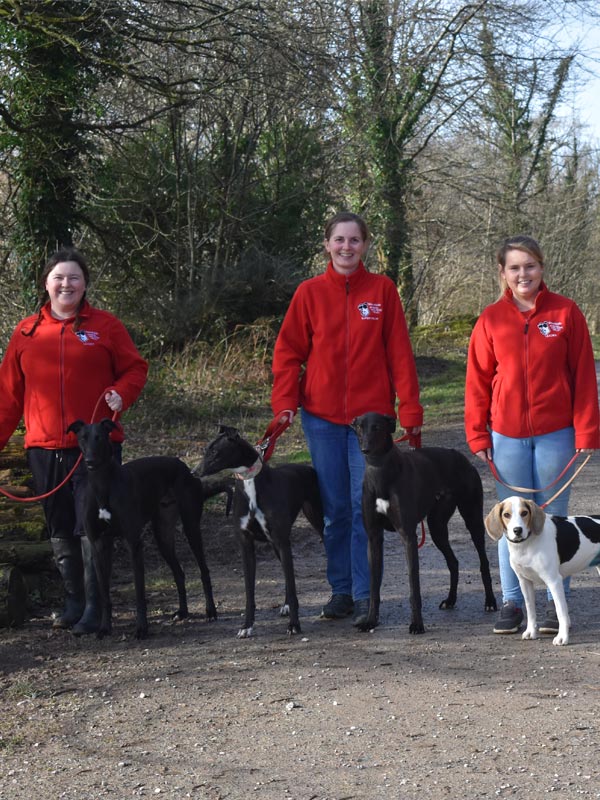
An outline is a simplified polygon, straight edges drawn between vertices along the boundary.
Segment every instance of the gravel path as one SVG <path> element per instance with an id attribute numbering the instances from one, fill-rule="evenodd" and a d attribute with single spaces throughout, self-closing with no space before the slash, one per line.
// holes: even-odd
<path id="1" fill-rule="evenodd" d="M 554 648 L 550 637 L 524 643 L 519 636 L 492 636 L 493 616 L 485 613 L 475 551 L 457 518 L 452 521 L 451 539 L 462 568 L 458 606 L 451 612 L 436 607 L 446 592 L 448 576 L 443 559 L 429 540 L 420 552 L 426 634 L 409 636 L 406 567 L 398 536 L 386 535 L 382 625 L 371 634 L 358 634 L 347 620 L 332 623 L 318 618 L 327 594 L 324 555 L 318 538 L 301 522 L 294 535 L 303 634 L 290 639 L 276 609 L 282 595 L 281 569 L 267 548 L 259 551 L 256 638 L 240 641 L 235 637 L 243 604 L 243 585 L 232 523 L 215 512 L 205 515 L 204 535 L 220 617 L 210 625 L 199 615 L 203 604 L 198 573 L 181 541 L 194 614 L 186 623 L 168 624 L 168 611 L 176 605 L 171 578 L 148 545 L 150 638 L 140 643 L 132 639 L 134 624 L 130 575 L 121 550 L 115 562 L 115 635 L 101 642 L 51 630 L 49 617 L 35 620 L 19 631 L 0 630 L 0 798 L 8 800 L 125 798 L 138 797 L 286 800 L 374 800 L 378 798 L 540 798 L 555 793 L 562 798 L 600 798 L 599 755 L 600 591 L 595 569 L 573 578 L 570 612 L 574 623 L 570 646 Z M 572 512 L 597 512 L 600 459 L 596 456 L 577 480 L 572 497 Z M 465 448 L 461 428 L 431 432 L 427 443 Z M 490 476 L 481 464 L 488 510 L 494 501 Z M 488 549 L 498 596 L 497 559 L 491 541 Z"/>

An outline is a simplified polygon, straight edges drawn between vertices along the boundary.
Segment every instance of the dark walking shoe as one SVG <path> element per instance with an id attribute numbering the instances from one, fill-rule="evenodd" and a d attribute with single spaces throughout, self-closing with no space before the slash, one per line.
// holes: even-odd
<path id="1" fill-rule="evenodd" d="M 543 634 L 557 634 L 559 630 L 559 624 L 557 615 L 555 605 L 553 600 L 547 600 L 545 615 L 545 617 L 539 628 L 539 632 Z"/>
<path id="2" fill-rule="evenodd" d="M 352 626 L 361 626 L 367 622 L 370 602 L 369 598 L 354 600 L 354 612 L 352 622 Z"/>
<path id="3" fill-rule="evenodd" d="M 328 601 L 323 607 L 321 613 L 321 617 L 329 619 L 340 619 L 348 616 L 353 613 L 354 603 L 351 595 L 343 594 L 333 594 Z"/>
<path id="4" fill-rule="evenodd" d="M 520 608 L 517 607 L 513 601 L 506 601 L 503 605 L 494 626 L 493 632 L 497 634 L 508 634 L 517 633 L 523 620 L 523 614 Z"/>

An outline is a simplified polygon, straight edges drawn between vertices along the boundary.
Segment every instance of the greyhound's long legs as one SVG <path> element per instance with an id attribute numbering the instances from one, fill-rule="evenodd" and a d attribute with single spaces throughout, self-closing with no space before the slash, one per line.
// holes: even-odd
<path id="1" fill-rule="evenodd" d="M 246 595 L 245 620 L 242 628 L 238 633 L 238 638 L 247 638 L 252 635 L 255 618 L 255 590 L 256 568 L 256 557 L 253 536 L 241 530 L 239 535 L 241 548 Z"/>
<path id="2" fill-rule="evenodd" d="M 134 578 L 136 601 L 137 621 L 136 638 L 141 639 L 146 638 L 148 632 L 147 609 L 145 591 L 145 580 L 143 550 L 143 542 L 141 537 L 134 543 L 128 541 Z"/>

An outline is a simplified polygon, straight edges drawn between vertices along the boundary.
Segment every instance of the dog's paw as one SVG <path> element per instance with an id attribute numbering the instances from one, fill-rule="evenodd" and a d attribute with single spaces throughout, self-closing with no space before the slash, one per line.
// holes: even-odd
<path id="1" fill-rule="evenodd" d="M 373 620 L 366 619 L 365 621 L 359 622 L 355 625 L 356 629 L 362 632 L 371 632 L 377 627 L 380 619 L 376 618 Z"/>
<path id="2" fill-rule="evenodd" d="M 485 605 L 484 607 L 486 612 L 495 612 L 498 610 L 497 606 L 497 602 L 495 598 L 491 597 L 493 598 L 489 599 L 486 598 Z"/>
<path id="3" fill-rule="evenodd" d="M 282 617 L 289 617 L 290 613 L 290 609 L 288 604 L 286 603 L 280 607 L 279 614 Z"/>
<path id="4" fill-rule="evenodd" d="M 210 622 L 217 621 L 218 615 L 216 607 L 214 605 L 210 607 L 208 605 L 205 610 L 205 616 L 207 621 Z"/>
<path id="5" fill-rule="evenodd" d="M 300 623 L 291 623 L 291 621 L 288 625 L 287 632 L 289 636 L 296 635 L 301 633 L 301 628 Z"/>
<path id="6" fill-rule="evenodd" d="M 558 646 L 568 645 L 569 641 L 569 637 L 568 633 L 566 634 L 561 634 L 560 632 L 553 638 L 553 645 Z"/>
<path id="7" fill-rule="evenodd" d="M 171 621 L 176 622 L 181 621 L 185 619 L 190 615 L 187 609 L 179 609 L 172 614 Z"/>
<path id="8" fill-rule="evenodd" d="M 421 634 L 425 633 L 425 628 L 423 622 L 411 622 L 409 629 L 409 634 Z"/>
<path id="9" fill-rule="evenodd" d="M 237 639 L 243 639 L 252 637 L 254 634 L 254 630 L 253 625 L 249 627 L 240 629 L 237 634 Z"/>
<path id="10" fill-rule="evenodd" d="M 538 638 L 537 631 L 535 627 L 530 627 L 528 626 L 522 635 L 522 640 L 534 640 Z"/>
<path id="11" fill-rule="evenodd" d="M 450 610 L 454 609 L 456 603 L 456 599 L 452 600 L 449 596 L 439 604 L 439 610 Z"/>

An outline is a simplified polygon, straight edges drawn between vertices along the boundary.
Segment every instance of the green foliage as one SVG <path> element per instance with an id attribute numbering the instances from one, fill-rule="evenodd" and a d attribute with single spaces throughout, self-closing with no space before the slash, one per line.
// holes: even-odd
<path id="1" fill-rule="evenodd" d="M 52 2 L 34 5 L 23 4 L 21 12 L 4 18 L 0 23 L 0 37 L 5 45 L 2 55 L 3 74 L 0 80 L 0 90 L 7 103 L 0 128 L 2 147 L 12 153 L 13 178 L 19 187 L 15 205 L 15 229 L 13 244 L 26 301 L 31 307 L 36 303 L 38 278 L 47 256 L 59 246 L 72 243 L 74 234 L 81 222 L 81 207 L 78 199 L 82 160 L 89 146 L 81 128 L 83 115 L 106 71 L 98 68 L 98 50 L 112 46 L 112 37 L 100 18 L 90 16 L 89 2 Z M 90 58 L 89 47 L 96 49 L 95 57 Z"/>
<path id="2" fill-rule="evenodd" d="M 470 336 L 476 319 L 473 315 L 464 315 L 451 318 L 444 322 L 433 325 L 417 326 L 411 332 L 411 338 L 416 356 L 422 355 L 442 357 L 452 360 L 465 360 Z"/>
<path id="3" fill-rule="evenodd" d="M 215 435 L 219 422 L 237 427 L 244 436 L 253 442 L 260 439 L 272 417 L 270 406 L 271 378 L 270 367 L 277 326 L 274 320 L 264 320 L 254 325 L 242 326 L 215 346 L 199 341 L 178 351 L 169 350 L 151 359 L 149 381 L 137 404 L 128 412 L 126 422 L 128 430 L 139 431 L 147 438 L 150 431 L 156 448 L 163 433 L 168 431 L 171 439 L 181 439 L 183 447 L 188 446 L 191 438 L 194 442 L 207 441 Z M 450 320 L 446 326 L 422 327 L 418 329 L 418 346 L 417 365 L 427 425 L 461 421 L 463 413 L 465 362 L 465 343 L 470 331 L 470 319 Z M 310 460 L 298 419 L 278 441 L 273 463 L 282 460 L 303 462 Z M 132 449 L 138 436 L 134 433 L 128 443 L 129 458 L 134 456 Z"/>
<path id="4" fill-rule="evenodd" d="M 307 275 L 313 262 L 318 234 L 314 220 L 326 204 L 323 149 L 312 129 L 296 119 L 285 125 L 275 122 L 253 141 L 250 135 L 240 136 L 232 147 L 230 125 L 221 124 L 221 137 L 210 152 L 195 148 L 184 138 L 174 147 L 173 130 L 161 122 L 124 140 L 118 151 L 98 165 L 98 187 L 85 212 L 103 232 L 103 248 L 108 251 L 102 268 L 103 280 L 97 289 L 109 308 L 129 319 L 139 309 L 139 295 L 150 286 L 161 287 L 159 292 L 144 293 L 143 339 L 154 347 L 178 346 L 198 336 L 212 340 L 241 324 L 248 324 L 259 317 L 282 313 L 299 281 Z"/>
<path id="5" fill-rule="evenodd" d="M 431 363 L 425 363 L 417 357 L 417 366 L 419 371 L 421 392 L 421 402 L 423 406 L 426 425 L 455 421 L 462 419 L 464 407 L 465 362 L 462 357 L 456 355 L 442 359 L 434 359 L 435 369 Z"/>

